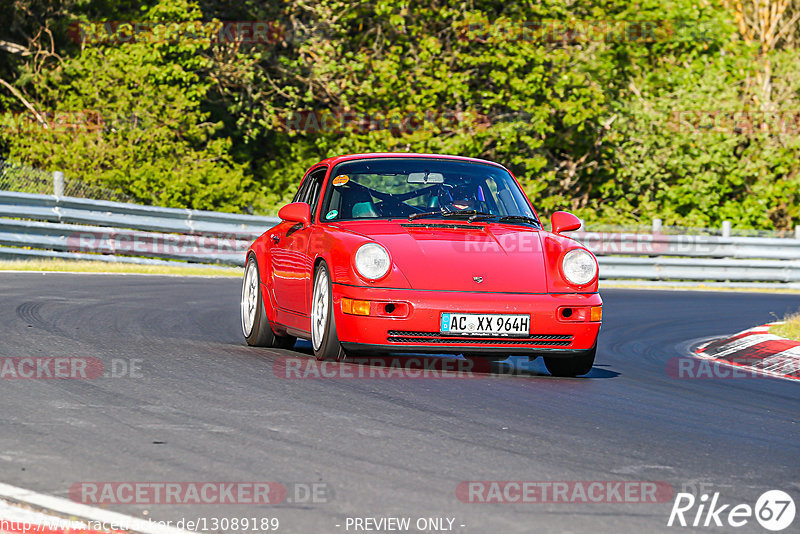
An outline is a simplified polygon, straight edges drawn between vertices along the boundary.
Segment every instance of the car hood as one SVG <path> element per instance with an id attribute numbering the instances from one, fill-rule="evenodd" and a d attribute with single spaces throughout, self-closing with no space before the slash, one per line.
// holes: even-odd
<path id="1" fill-rule="evenodd" d="M 458 222 L 354 221 L 340 225 L 382 244 L 389 252 L 393 261 L 406 278 L 413 289 L 431 290 L 542 293 L 547 292 L 547 280 L 539 231 L 533 228 L 515 225 Z"/>

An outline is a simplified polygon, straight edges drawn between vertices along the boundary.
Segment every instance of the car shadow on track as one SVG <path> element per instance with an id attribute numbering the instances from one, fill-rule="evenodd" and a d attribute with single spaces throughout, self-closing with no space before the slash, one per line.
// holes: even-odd
<path id="1" fill-rule="evenodd" d="M 354 375 L 361 377 L 368 375 L 402 378 L 430 378 L 459 376 L 465 378 L 493 378 L 497 377 L 538 378 L 557 380 L 581 380 L 587 378 L 616 378 L 620 373 L 604 368 L 608 365 L 596 364 L 588 374 L 583 377 L 573 378 L 561 378 L 550 376 L 540 358 L 529 362 L 527 357 L 510 357 L 502 361 L 494 361 L 481 358 L 465 358 L 461 356 L 430 354 L 373 354 L 365 353 L 349 356 L 346 361 L 340 363 L 326 362 L 330 364 L 345 366 L 355 366 L 362 369 L 353 372 Z M 313 353 L 310 343 L 302 340 L 297 342 L 292 352 L 305 354 L 313 358 Z M 352 374 L 344 370 L 344 374 Z"/>

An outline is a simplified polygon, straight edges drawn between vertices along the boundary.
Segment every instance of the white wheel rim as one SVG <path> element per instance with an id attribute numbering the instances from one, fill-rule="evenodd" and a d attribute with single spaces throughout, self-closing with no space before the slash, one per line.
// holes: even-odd
<path id="1" fill-rule="evenodd" d="M 327 273 L 324 269 L 320 269 L 315 282 L 312 300 L 312 312 L 311 323 L 312 344 L 315 351 L 319 349 L 325 336 L 329 307 L 329 289 Z"/>
<path id="2" fill-rule="evenodd" d="M 241 315 L 243 332 L 246 338 L 251 334 L 253 328 L 258 302 L 258 281 L 257 272 L 253 260 L 248 261 L 243 281 L 241 301 Z"/>

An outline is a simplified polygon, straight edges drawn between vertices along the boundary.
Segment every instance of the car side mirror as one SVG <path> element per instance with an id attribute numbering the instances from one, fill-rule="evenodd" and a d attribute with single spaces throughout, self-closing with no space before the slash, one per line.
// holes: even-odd
<path id="1" fill-rule="evenodd" d="M 304 226 L 310 224 L 311 220 L 311 212 L 309 204 L 302 202 L 295 202 L 286 205 L 279 210 L 278 216 L 281 220 L 291 222 L 302 223 Z"/>
<path id="2" fill-rule="evenodd" d="M 553 233 L 559 234 L 563 232 L 578 230 L 582 224 L 579 218 L 571 213 L 562 211 L 557 211 L 552 214 L 551 220 Z"/>

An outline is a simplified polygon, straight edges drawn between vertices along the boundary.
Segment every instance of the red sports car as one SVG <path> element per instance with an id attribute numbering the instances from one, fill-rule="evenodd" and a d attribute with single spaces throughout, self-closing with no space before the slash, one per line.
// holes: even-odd
<path id="1" fill-rule="evenodd" d="M 593 367 L 602 315 L 602 302 L 598 292 L 598 264 L 592 253 L 562 232 L 579 229 L 580 221 L 572 214 L 557 211 L 552 217 L 552 232 L 544 231 L 533 207 L 510 171 L 494 162 L 455 156 L 389 153 L 348 155 L 325 159 L 308 170 L 292 202 L 278 211 L 282 222 L 266 231 L 248 250 L 241 299 L 242 330 L 249 345 L 291 348 L 297 337 L 310 340 L 317 359 L 343 360 L 348 354 L 407 352 L 461 354 L 468 358 L 504 359 L 512 355 L 543 356 L 547 369 L 556 376 L 584 375 Z"/>

